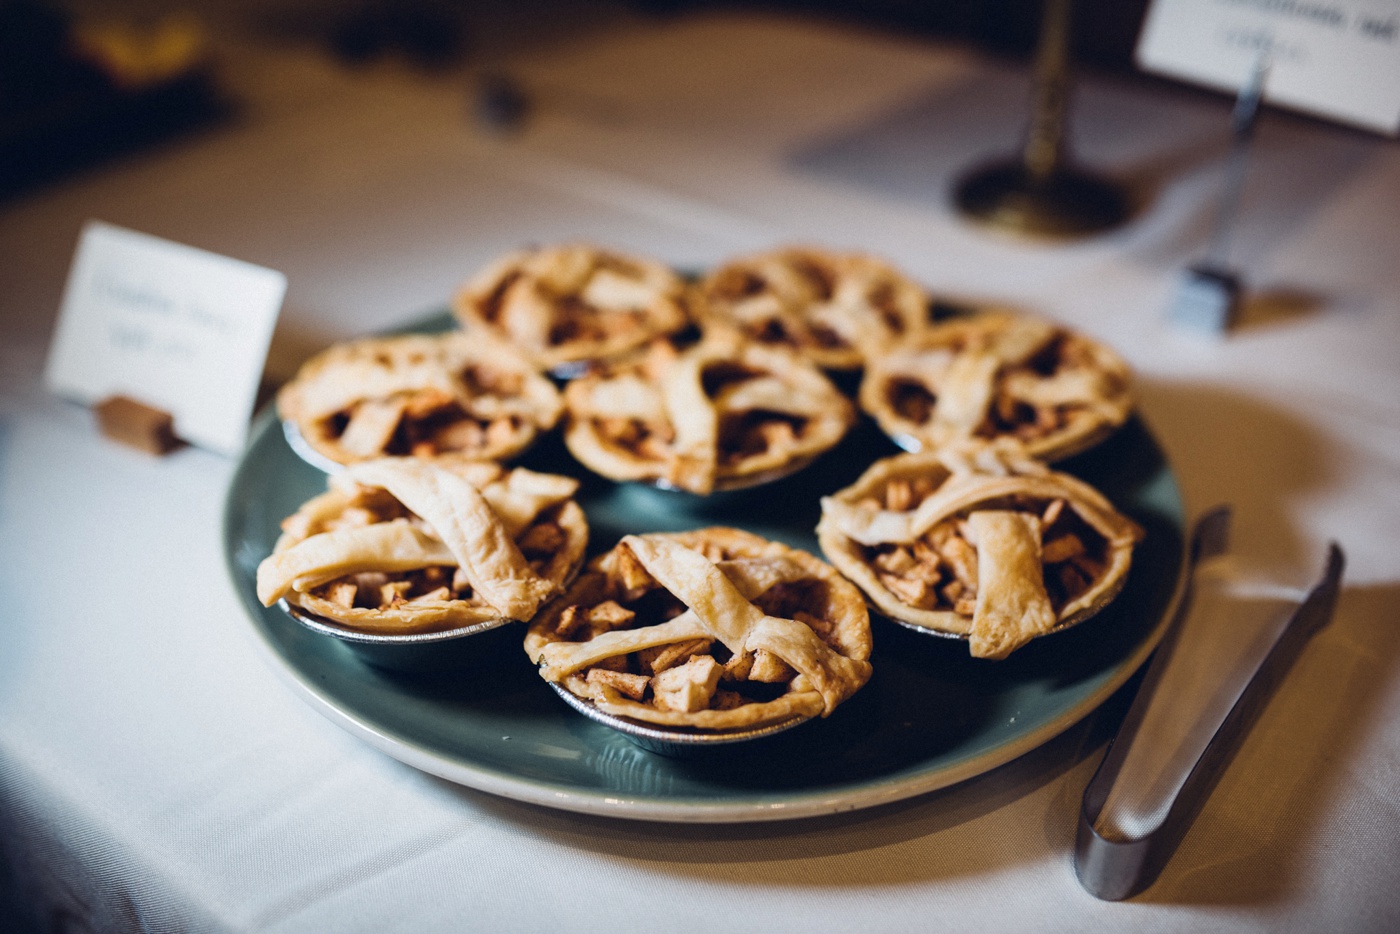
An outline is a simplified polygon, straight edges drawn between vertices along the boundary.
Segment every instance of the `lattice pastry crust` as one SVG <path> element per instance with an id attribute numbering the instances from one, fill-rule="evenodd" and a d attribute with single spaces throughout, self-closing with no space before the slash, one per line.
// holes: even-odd
<path id="1" fill-rule="evenodd" d="M 1105 607 L 1123 586 L 1141 530 L 1088 484 L 1029 459 L 1012 441 L 988 446 L 962 445 L 937 453 L 903 454 L 876 462 L 850 487 L 822 500 L 822 517 L 817 530 L 821 549 L 838 570 L 860 587 L 880 611 L 906 624 L 969 637 L 973 656 L 1000 659 L 1032 639 L 1083 620 Z"/>
<path id="2" fill-rule="evenodd" d="M 312 498 L 283 523 L 283 533 L 257 571 L 257 594 L 265 606 L 282 599 L 318 617 L 350 628 L 383 633 L 433 631 L 503 620 L 530 620 L 543 603 L 561 591 L 581 567 L 589 533 L 584 512 L 572 498 L 579 484 L 572 478 L 520 469 L 507 470 L 493 463 L 443 457 L 435 460 L 387 458 L 359 463 L 330 478 L 328 492 Z"/>
<path id="3" fill-rule="evenodd" d="M 929 298 L 922 288 L 882 259 L 859 253 L 842 253 L 807 247 L 792 247 L 734 259 L 703 278 L 696 289 L 695 314 L 705 328 L 731 327 L 758 342 L 789 347 L 825 369 L 858 370 L 869 356 L 920 331 L 926 324 Z"/>
<path id="4" fill-rule="evenodd" d="M 526 449 L 539 434 L 554 427 L 562 411 L 562 399 L 552 383 L 538 372 L 514 349 L 489 335 L 454 332 L 366 339 L 334 345 L 307 361 L 278 394 L 279 410 L 316 452 L 342 465 L 384 456 L 411 455 L 428 457 L 447 452 L 480 459 L 506 459 Z"/>
<path id="5" fill-rule="evenodd" d="M 611 358 L 637 347 L 655 337 L 677 331 L 687 325 L 686 284 L 671 268 L 653 260 L 580 243 L 514 251 L 488 266 L 463 285 L 454 298 L 453 311 L 467 329 L 485 329 L 512 342 L 541 370 L 555 370 L 584 362 Z"/>
<path id="6" fill-rule="evenodd" d="M 594 702 L 605 713 L 663 726 L 723 730 L 751 727 L 803 716 L 827 715 L 869 679 L 871 642 L 867 609 L 858 591 L 823 562 L 809 554 L 737 529 L 718 527 L 685 532 L 626 536 L 615 548 L 591 562 L 588 569 L 532 623 L 524 647 L 544 678 Z"/>
<path id="7" fill-rule="evenodd" d="M 1019 440 L 1031 455 L 1048 461 L 1063 458 L 1097 443 L 1126 421 L 1132 407 L 1127 365 L 1105 345 L 1063 327 L 1034 318 L 998 312 L 989 312 L 940 324 L 870 363 L 860 387 L 860 403 L 890 436 L 911 449 L 931 449 L 960 439 L 1010 436 Z"/>
<path id="8" fill-rule="evenodd" d="M 855 408 L 819 370 L 789 352 L 748 342 L 734 334 L 712 335 L 682 350 L 667 340 L 659 340 L 621 362 L 602 366 L 570 383 L 565 389 L 566 419 L 564 438 L 571 452 L 591 470 L 615 480 L 651 481 L 701 494 L 755 482 L 796 469 L 837 444 L 855 420 Z"/>

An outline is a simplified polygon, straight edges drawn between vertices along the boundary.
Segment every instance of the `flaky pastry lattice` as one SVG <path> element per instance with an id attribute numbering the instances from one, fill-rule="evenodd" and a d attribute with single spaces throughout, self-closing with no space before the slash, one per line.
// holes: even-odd
<path id="1" fill-rule="evenodd" d="M 732 327 L 759 343 L 787 346 L 825 369 L 858 370 L 869 356 L 925 327 L 929 298 L 923 289 L 888 263 L 868 254 L 837 252 L 809 247 L 791 247 L 733 259 L 706 275 L 696 288 L 695 314 L 705 328 Z"/>
<path id="2" fill-rule="evenodd" d="M 353 629 L 382 633 L 435 631 L 505 620 L 528 620 L 572 579 L 582 564 L 589 531 L 583 511 L 572 498 L 579 484 L 572 478 L 520 469 L 507 470 L 494 463 L 443 457 L 438 459 L 386 458 L 358 463 L 329 478 L 329 491 L 308 501 L 283 523 L 283 533 L 257 569 L 257 595 L 265 606 L 282 599 L 317 617 Z"/>
<path id="3" fill-rule="evenodd" d="M 959 439 L 1009 436 L 1018 439 L 1032 456 L 1046 460 L 1060 459 L 1095 444 L 1125 422 L 1132 408 L 1128 367 L 1115 353 L 1099 342 L 1055 324 L 1030 317 L 997 312 L 987 312 L 940 324 L 872 361 L 865 374 L 859 393 L 860 404 L 900 445 L 916 449 L 935 448 Z"/>
<path id="4" fill-rule="evenodd" d="M 675 332 L 687 324 L 685 281 L 667 266 L 653 260 L 583 244 L 567 244 L 511 252 L 479 272 L 460 288 L 453 301 L 454 314 L 469 329 L 486 329 L 512 342 L 541 370 L 557 370 L 622 354 L 657 336 Z"/>
<path id="5" fill-rule="evenodd" d="M 869 679 L 871 645 L 867 610 L 859 592 L 826 564 L 811 555 L 737 529 L 717 527 L 686 532 L 626 536 L 615 548 L 591 562 L 588 569 L 531 624 L 524 647 L 543 677 L 592 702 L 605 713 L 662 726 L 727 731 L 829 713 Z"/>
<path id="6" fill-rule="evenodd" d="M 364 339 L 335 345 L 308 360 L 278 394 L 279 412 L 317 453 L 340 465 L 386 456 L 407 455 L 426 457 L 447 453 L 482 459 L 505 459 L 525 450 L 540 433 L 554 427 L 562 411 L 562 400 L 554 386 L 511 347 L 488 335 L 454 332 Z"/>
<path id="7" fill-rule="evenodd" d="M 819 370 L 787 351 L 755 344 L 734 334 L 710 335 L 684 350 L 663 339 L 621 361 L 599 367 L 565 387 L 565 443 L 577 459 L 594 471 L 615 480 L 650 481 L 700 494 L 745 485 L 794 470 L 838 443 L 855 420 L 855 408 Z"/>
<path id="8" fill-rule="evenodd" d="M 817 531 L 822 551 L 841 573 L 857 584 L 883 613 L 905 624 L 968 637 L 973 656 L 999 660 L 1034 638 L 1084 620 L 1106 606 L 1124 585 L 1141 529 L 1091 486 L 1029 458 L 1013 441 L 989 445 L 957 445 L 939 452 L 898 455 L 875 463 L 852 486 L 822 500 L 822 515 Z"/>

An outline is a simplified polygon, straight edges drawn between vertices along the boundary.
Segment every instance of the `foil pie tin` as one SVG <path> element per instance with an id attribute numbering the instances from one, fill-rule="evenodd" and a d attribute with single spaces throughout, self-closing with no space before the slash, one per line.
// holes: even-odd
<path id="1" fill-rule="evenodd" d="M 668 728 L 639 722 L 604 712 L 591 701 L 576 695 L 563 686 L 551 683 L 550 687 L 572 708 L 591 720 L 616 730 L 640 747 L 659 754 L 674 757 L 687 757 L 733 751 L 755 741 L 762 740 L 784 733 L 813 719 L 809 716 L 797 716 L 781 721 L 743 729 L 720 731 L 708 731 Z"/>

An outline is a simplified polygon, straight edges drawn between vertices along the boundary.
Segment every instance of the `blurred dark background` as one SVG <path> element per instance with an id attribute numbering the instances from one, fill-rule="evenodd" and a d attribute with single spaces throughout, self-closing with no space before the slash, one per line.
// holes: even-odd
<path id="1" fill-rule="evenodd" d="M 620 20 L 661 19 L 709 11 L 748 11 L 810 17 L 829 22 L 963 44 L 994 56 L 1023 60 L 1033 52 L 1042 10 L 1041 0 L 489 0 L 105 0 L 0 0 L 0 201 L 79 168 L 227 118 L 237 107 L 219 85 L 210 37 L 234 33 L 247 41 L 293 41 L 316 44 L 350 68 L 392 57 L 423 70 L 449 70 L 526 45 L 565 40 L 583 28 Z M 1132 73 L 1132 52 L 1149 0 L 1076 0 L 1072 50 L 1081 69 Z"/>
<path id="2" fill-rule="evenodd" d="M 965 42 L 992 54 L 1023 58 L 1033 50 L 1042 11 L 1042 0 L 771 0 L 767 2 L 722 2 L 718 0 L 635 0 L 634 8 L 661 15 L 706 8 L 766 10 L 813 16 L 897 32 Z M 1150 0 L 1074 0 L 1074 50 L 1077 63 L 1095 69 L 1124 70 L 1132 69 L 1132 50 Z"/>

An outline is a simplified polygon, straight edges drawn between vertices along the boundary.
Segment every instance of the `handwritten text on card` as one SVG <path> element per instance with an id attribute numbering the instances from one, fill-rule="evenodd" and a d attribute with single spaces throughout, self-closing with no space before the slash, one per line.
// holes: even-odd
<path id="1" fill-rule="evenodd" d="M 228 453 L 237 453 L 243 444 L 267 348 L 286 284 L 279 272 L 99 222 L 85 226 L 71 272 L 45 374 L 52 391 L 90 403 L 118 393 L 173 413 L 177 434 L 193 443 Z"/>
<path id="2" fill-rule="evenodd" d="M 1386 133 L 1400 133 L 1400 0 L 1153 0 L 1139 41 L 1136 58 L 1143 69 L 1230 91 L 1238 90 L 1262 58 L 1268 62 L 1267 101 Z"/>

